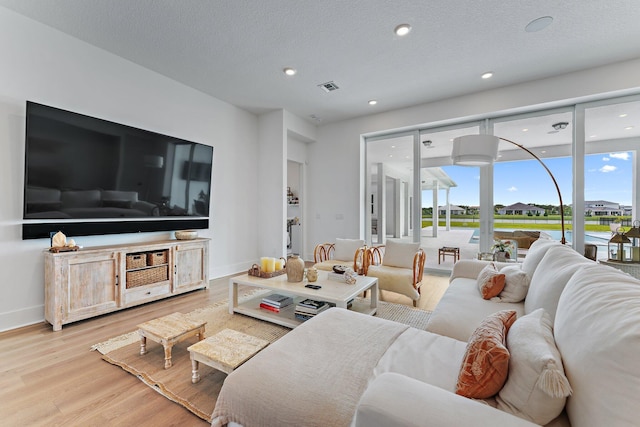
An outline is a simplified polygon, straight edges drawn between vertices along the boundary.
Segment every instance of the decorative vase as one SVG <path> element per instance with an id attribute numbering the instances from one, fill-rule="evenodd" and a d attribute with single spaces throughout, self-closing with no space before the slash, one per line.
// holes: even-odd
<path id="1" fill-rule="evenodd" d="M 310 267 L 312 268 L 307 269 L 307 279 L 309 282 L 313 282 L 317 281 L 318 277 L 318 270 L 314 267 Z"/>
<path id="2" fill-rule="evenodd" d="M 506 262 L 509 257 L 507 252 L 503 251 L 497 251 L 494 253 L 495 257 L 495 261 L 502 262 Z"/>
<path id="3" fill-rule="evenodd" d="M 303 260 L 297 255 L 291 255 L 287 260 L 285 267 L 288 282 L 299 282 L 303 281 L 305 264 Z"/>

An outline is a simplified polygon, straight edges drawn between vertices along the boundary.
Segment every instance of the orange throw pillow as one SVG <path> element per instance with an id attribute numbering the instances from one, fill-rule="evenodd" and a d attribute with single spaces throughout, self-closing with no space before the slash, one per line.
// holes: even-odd
<path id="1" fill-rule="evenodd" d="M 502 292 L 505 286 L 506 280 L 505 274 L 499 272 L 494 263 L 489 263 L 482 269 L 477 278 L 477 284 L 482 297 L 487 300 L 497 296 Z"/>
<path id="2" fill-rule="evenodd" d="M 471 398 L 482 399 L 492 397 L 500 391 L 507 379 L 510 354 L 506 347 L 506 337 L 509 329 L 516 319 L 517 315 L 514 310 L 504 310 L 488 316 L 473 333 L 467 345 L 456 387 L 456 394 Z"/>

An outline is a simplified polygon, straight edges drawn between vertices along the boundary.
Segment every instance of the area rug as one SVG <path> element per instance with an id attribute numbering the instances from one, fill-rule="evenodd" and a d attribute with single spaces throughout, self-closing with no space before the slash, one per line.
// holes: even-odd
<path id="1" fill-rule="evenodd" d="M 167 398 L 183 406 L 202 419 L 211 422 L 211 414 L 226 375 L 200 363 L 201 380 L 194 385 L 191 381 L 191 364 L 187 348 L 195 342 L 191 340 L 174 345 L 172 353 L 173 366 L 169 369 L 164 370 L 164 351 L 161 345 L 147 340 L 147 354 L 142 357 L 139 353 L 139 339 L 136 330 L 93 346 L 91 350 L 96 350 L 103 354 L 102 358 L 109 363 L 119 366 L 126 371 L 136 376 L 146 384 Z M 186 313 L 191 319 L 207 321 L 206 335 L 210 336 L 225 328 L 233 329 L 272 342 L 285 335 L 291 329 L 238 314 L 229 314 L 227 302 L 225 301 Z M 424 330 L 431 312 L 412 308 L 407 306 L 379 301 L 377 316 L 409 325 Z"/>

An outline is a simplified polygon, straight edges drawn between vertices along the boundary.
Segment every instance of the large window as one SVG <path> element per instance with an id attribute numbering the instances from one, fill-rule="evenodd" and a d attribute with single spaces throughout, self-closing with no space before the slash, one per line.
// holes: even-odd
<path id="1" fill-rule="evenodd" d="M 597 244 L 599 258 L 606 257 L 606 244 L 616 223 L 627 229 L 640 218 L 639 200 L 638 149 L 640 145 L 640 95 L 511 116 L 488 118 L 480 122 L 438 127 L 421 126 L 412 131 L 366 139 L 368 196 L 366 209 L 372 243 L 381 242 L 387 237 L 416 237 L 417 232 L 405 225 L 414 223 L 414 198 L 421 210 L 420 234 L 424 238 L 439 237 L 438 231 L 474 229 L 472 238 L 461 237 L 460 245 L 476 241 L 484 251 L 493 243 L 494 231 L 524 229 L 547 234 L 558 241 L 561 231 L 560 202 L 556 188 L 547 171 L 531 154 L 515 145 L 521 145 L 537 156 L 553 175 L 559 187 L 564 206 L 565 238 L 580 252 L 585 244 Z M 500 141 L 498 158 L 492 166 L 477 168 L 452 166 L 450 157 L 453 137 L 480 133 L 492 134 L 513 142 Z M 418 191 L 413 183 L 418 178 L 421 183 Z M 381 215 L 385 216 L 381 232 Z M 431 259 L 438 259 L 437 255 L 427 256 Z"/>

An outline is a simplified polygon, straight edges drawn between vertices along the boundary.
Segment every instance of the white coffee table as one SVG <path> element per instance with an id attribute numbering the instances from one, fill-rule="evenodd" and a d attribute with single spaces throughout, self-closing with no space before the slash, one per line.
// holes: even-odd
<path id="1" fill-rule="evenodd" d="M 288 327 L 294 328 L 303 322 L 295 318 L 295 306 L 298 302 L 307 298 L 333 303 L 337 307 L 347 309 L 347 303 L 365 291 L 370 290 L 370 299 L 363 302 L 354 302 L 349 309 L 373 316 L 377 312 L 378 298 L 378 282 L 376 277 L 358 276 L 356 284 L 351 285 L 341 282 L 328 279 L 328 272 L 318 271 L 318 280 L 312 284 L 320 285 L 322 289 L 314 290 L 305 287 L 306 281 L 294 283 L 287 281 L 287 275 L 282 275 L 271 278 L 260 278 L 246 274 L 229 278 L 229 312 L 242 314 Z M 278 313 L 270 312 L 259 307 L 261 300 L 267 294 L 261 294 L 241 304 L 238 301 L 238 285 L 242 285 L 271 290 L 275 293 L 293 296 L 294 303 L 284 308 Z"/>

